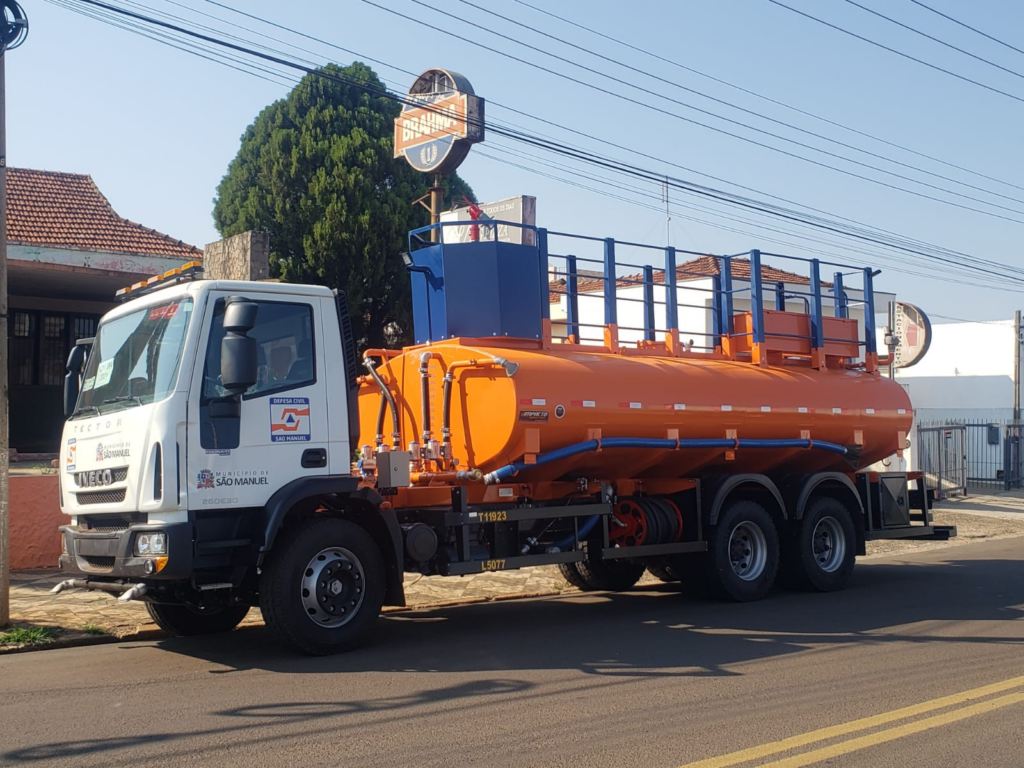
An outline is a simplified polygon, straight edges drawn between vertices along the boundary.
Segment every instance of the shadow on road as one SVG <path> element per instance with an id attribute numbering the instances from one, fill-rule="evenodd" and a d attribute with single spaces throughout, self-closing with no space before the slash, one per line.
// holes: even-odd
<path id="1" fill-rule="evenodd" d="M 858 643 L 1020 643 L 1024 641 L 971 635 L 970 621 L 1016 620 L 1024 615 L 1024 562 L 1017 560 L 960 559 L 936 563 L 874 563 L 859 568 L 848 590 L 828 595 L 779 592 L 761 603 L 737 605 L 700 601 L 680 595 L 678 587 L 662 585 L 619 594 L 602 594 L 446 608 L 391 615 L 381 621 L 377 637 L 365 648 L 342 656 L 315 658 L 293 655 L 279 648 L 265 629 L 255 628 L 206 639 L 168 639 L 157 643 L 161 650 L 210 662 L 209 674 L 228 674 L 250 668 L 291 675 L 337 675 L 338 690 L 344 690 L 345 673 L 478 673 L 486 679 L 424 690 L 413 695 L 356 701 L 263 704 L 208 713 L 229 720 L 202 732 L 149 734 L 145 736 L 58 742 L 8 751 L 1 758 L 14 762 L 44 762 L 56 759 L 108 753 L 205 736 L 220 737 L 273 726 L 323 721 L 323 727 L 338 728 L 349 715 L 378 712 L 397 717 L 417 705 L 464 700 L 469 710 L 480 697 L 513 695 L 527 699 L 548 695 L 528 682 L 512 679 L 522 670 L 580 671 L 593 676 L 591 687 L 603 687 L 617 680 L 657 677 L 730 676 L 750 673 L 734 668 L 740 662 L 792 654 L 812 647 Z M 930 633 L 927 628 L 905 626 L 928 621 L 967 623 L 965 634 Z M 153 647 L 146 644 L 126 644 L 120 648 L 127 654 Z M 279 738 L 263 731 L 260 740 Z"/>
<path id="2" fill-rule="evenodd" d="M 858 568 L 850 586 L 843 592 L 828 594 L 778 592 L 758 604 L 735 604 L 698 600 L 681 594 L 678 585 L 657 585 L 617 594 L 609 593 L 431 609 L 391 615 L 381 621 L 375 637 L 363 650 L 319 659 L 294 655 L 279 648 L 264 627 L 209 639 L 169 639 L 158 642 L 161 648 L 222 665 L 217 674 L 253 668 L 289 674 L 343 673 L 357 671 L 408 672 L 503 672 L 524 669 L 580 670 L 594 675 L 657 676 L 698 676 L 742 674 L 727 668 L 740 662 L 799 651 L 813 645 L 860 643 L 1000 642 L 988 637 L 946 637 L 898 631 L 900 626 L 923 621 L 964 621 L 1014 619 L 1024 614 L 1024 561 L 978 559 L 929 564 L 875 564 Z"/>

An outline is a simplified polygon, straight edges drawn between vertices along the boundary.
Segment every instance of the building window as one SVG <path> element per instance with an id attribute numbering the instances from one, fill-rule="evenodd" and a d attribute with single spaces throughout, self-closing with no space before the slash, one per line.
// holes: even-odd
<path id="1" fill-rule="evenodd" d="M 36 314 L 18 311 L 13 313 L 10 346 L 9 361 L 11 368 L 10 378 L 13 385 L 30 385 L 35 383 L 35 358 Z"/>
<path id="2" fill-rule="evenodd" d="M 11 327 L 9 343 L 10 382 L 15 386 L 61 386 L 64 380 L 66 361 L 71 347 L 78 339 L 94 336 L 99 316 L 63 313 L 16 310 L 11 313 Z"/>

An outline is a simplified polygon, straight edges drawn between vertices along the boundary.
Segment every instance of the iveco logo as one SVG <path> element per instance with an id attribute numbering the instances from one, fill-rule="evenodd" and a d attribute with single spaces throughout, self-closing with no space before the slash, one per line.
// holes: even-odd
<path id="1" fill-rule="evenodd" d="M 114 480 L 112 472 L 109 468 L 104 470 L 97 470 L 77 473 L 75 477 L 77 486 L 80 487 L 95 487 L 113 484 Z"/>

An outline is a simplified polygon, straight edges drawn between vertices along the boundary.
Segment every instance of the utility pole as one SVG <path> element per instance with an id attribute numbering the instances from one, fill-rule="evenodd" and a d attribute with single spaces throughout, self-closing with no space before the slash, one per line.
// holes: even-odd
<path id="1" fill-rule="evenodd" d="M 1021 356 L 1022 334 L 1021 322 L 1022 320 L 1021 310 L 1015 310 L 1014 327 L 1014 357 L 1013 380 L 1013 422 L 1018 423 L 1021 418 L 1021 405 L 1020 401 L 1021 385 Z"/>
<path id="2" fill-rule="evenodd" d="M 8 328 L 7 243 L 7 209 L 6 102 L 5 74 L 6 52 L 22 44 L 28 32 L 28 23 L 24 12 L 14 0 L 2 0 L 3 19 L 0 23 L 0 343 L 4 344 L 0 350 L 0 627 L 6 626 L 10 619 L 9 493 L 8 396 L 8 355 L 9 349 Z"/>

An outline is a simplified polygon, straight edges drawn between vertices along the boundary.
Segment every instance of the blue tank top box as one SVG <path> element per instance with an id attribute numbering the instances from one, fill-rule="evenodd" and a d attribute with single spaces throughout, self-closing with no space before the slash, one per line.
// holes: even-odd
<path id="1" fill-rule="evenodd" d="M 542 330 L 542 284 L 539 250 L 536 246 L 497 242 L 434 244 L 417 250 L 410 255 L 413 263 L 411 271 L 415 340 L 420 344 L 458 337 L 503 337 L 540 339 Z"/>

